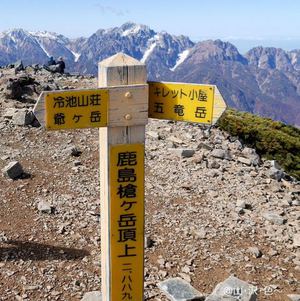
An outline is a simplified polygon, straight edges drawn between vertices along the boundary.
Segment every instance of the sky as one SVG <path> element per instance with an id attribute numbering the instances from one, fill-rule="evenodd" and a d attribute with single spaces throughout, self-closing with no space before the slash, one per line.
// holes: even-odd
<path id="1" fill-rule="evenodd" d="M 283 47 L 288 50 L 296 48 L 300 49 L 300 0 L 188 0 L 184 1 L 154 0 L 146 1 L 138 0 L 53 0 L 49 1 L 39 0 L 0 0 L 0 31 L 16 28 L 21 28 L 32 31 L 45 30 L 60 33 L 70 38 L 74 38 L 82 36 L 87 37 L 93 34 L 96 30 L 119 26 L 128 21 L 147 25 L 156 31 L 166 31 L 172 34 L 189 36 L 195 42 L 205 39 L 220 39 L 230 41 L 234 43 L 239 43 L 238 47 L 245 49 L 256 45 Z"/>

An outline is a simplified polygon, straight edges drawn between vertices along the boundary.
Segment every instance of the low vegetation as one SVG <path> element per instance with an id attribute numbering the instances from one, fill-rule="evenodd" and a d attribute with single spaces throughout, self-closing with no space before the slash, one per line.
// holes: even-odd
<path id="1" fill-rule="evenodd" d="M 234 110 L 227 110 L 224 114 L 218 121 L 218 125 L 221 129 L 225 130 L 234 136 L 238 136 L 241 141 L 246 145 L 253 148 L 264 158 L 277 161 L 287 173 L 299 180 L 300 180 L 300 130 L 294 127 L 268 118 L 264 118 L 248 113 L 242 112 L 238 112 Z"/>

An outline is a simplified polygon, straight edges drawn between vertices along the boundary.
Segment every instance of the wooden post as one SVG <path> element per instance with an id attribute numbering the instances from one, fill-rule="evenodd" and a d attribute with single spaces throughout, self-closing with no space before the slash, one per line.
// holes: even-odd
<path id="1" fill-rule="evenodd" d="M 144 232 L 144 155 L 145 125 L 148 121 L 148 87 L 146 83 L 147 74 L 145 65 L 130 56 L 119 53 L 99 63 L 98 86 L 103 87 L 130 85 L 142 85 L 142 93 L 137 97 L 133 97 L 132 93 L 125 92 L 126 102 L 121 102 L 116 99 L 110 101 L 108 105 L 108 128 L 99 128 L 100 144 L 100 175 L 101 227 L 101 254 L 102 300 L 107 301 L 131 300 L 138 301 L 143 301 L 143 290 Z M 110 120 L 116 120 L 116 113 L 119 117 L 119 126 L 110 126 Z M 121 166 L 127 173 L 127 178 L 120 178 Z M 134 106 L 137 102 L 140 106 Z M 120 164 L 120 160 L 125 158 Z"/>

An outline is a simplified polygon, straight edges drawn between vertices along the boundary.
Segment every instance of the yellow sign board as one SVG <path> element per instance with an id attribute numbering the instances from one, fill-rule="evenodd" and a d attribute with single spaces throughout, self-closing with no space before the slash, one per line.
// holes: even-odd
<path id="1" fill-rule="evenodd" d="M 187 121 L 208 124 L 212 124 L 213 117 L 214 93 L 215 86 L 211 85 L 190 84 L 182 83 L 153 82 L 149 82 L 149 117 L 154 118 L 181 121 Z"/>
<path id="2" fill-rule="evenodd" d="M 110 194 L 111 198 L 110 219 L 110 227 L 111 231 L 110 240 L 110 246 L 111 260 L 110 265 L 111 273 L 111 277 L 110 281 L 111 285 L 111 301 L 122 301 L 143 300 L 144 262 L 144 144 L 129 144 L 127 145 L 115 145 L 110 147 Z"/>
<path id="3" fill-rule="evenodd" d="M 97 127 L 103 127 L 107 126 L 107 110 L 109 94 L 108 89 L 98 89 L 96 90 L 74 90 L 50 92 L 45 94 L 45 122 L 46 128 L 52 130 Z"/>

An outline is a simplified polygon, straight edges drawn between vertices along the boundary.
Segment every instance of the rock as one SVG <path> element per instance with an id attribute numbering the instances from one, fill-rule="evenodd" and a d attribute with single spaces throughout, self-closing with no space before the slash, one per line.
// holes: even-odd
<path id="1" fill-rule="evenodd" d="M 154 241 L 148 236 L 146 236 L 145 239 L 145 248 L 150 248 L 154 246 Z"/>
<path id="2" fill-rule="evenodd" d="M 175 149 L 169 149 L 169 151 L 170 151 L 178 156 L 178 157 L 187 158 L 193 157 L 194 153 L 195 155 L 195 150 L 191 149 L 177 148 L 173 148 Z"/>
<path id="3" fill-rule="evenodd" d="M 12 119 L 15 114 L 16 110 L 16 109 L 13 108 L 9 108 L 5 110 L 3 114 L 3 117 L 8 119 Z"/>
<path id="4" fill-rule="evenodd" d="M 285 173 L 281 170 L 279 170 L 273 167 L 271 167 L 269 171 L 269 174 L 270 178 L 274 179 L 278 181 L 280 181 L 283 177 L 284 179 Z"/>
<path id="5" fill-rule="evenodd" d="M 249 247 L 247 250 L 247 252 L 254 256 L 256 258 L 258 258 L 262 256 L 262 252 L 256 247 Z"/>
<path id="6" fill-rule="evenodd" d="M 71 156 L 79 157 L 80 156 L 82 152 L 75 146 L 71 146 L 66 148 L 65 147 L 64 152 L 67 154 Z"/>
<path id="7" fill-rule="evenodd" d="M 147 135 L 155 139 L 159 139 L 160 137 L 159 133 L 157 132 L 151 131 L 147 131 Z"/>
<path id="8" fill-rule="evenodd" d="M 85 293 L 82 299 L 80 300 L 83 301 L 100 301 L 102 300 L 102 296 L 100 291 L 93 291 L 91 292 Z"/>
<path id="9" fill-rule="evenodd" d="M 235 300 L 244 301 L 256 301 L 257 295 L 255 287 L 251 285 L 246 282 L 239 279 L 233 276 L 231 276 L 216 286 L 211 295 L 209 295 L 205 301 L 220 301 L 224 300 L 229 301 L 237 301 Z"/>
<path id="10" fill-rule="evenodd" d="M 293 241 L 293 245 L 296 247 L 300 247 L 300 233 L 296 233 L 298 234 L 294 234 Z"/>
<path id="11" fill-rule="evenodd" d="M 12 120 L 12 121 L 15 125 L 24 126 L 32 124 L 32 123 L 35 118 L 34 113 L 33 115 L 32 111 L 24 110 L 19 110 L 13 115 Z"/>
<path id="12" fill-rule="evenodd" d="M 181 144 L 184 142 L 182 140 L 176 137 L 172 136 L 168 137 L 166 140 L 177 144 Z"/>
<path id="13" fill-rule="evenodd" d="M 211 156 L 212 156 L 216 158 L 230 160 L 232 159 L 231 153 L 227 150 L 219 149 L 215 149 L 211 152 Z"/>
<path id="14" fill-rule="evenodd" d="M 272 212 L 264 212 L 263 215 L 264 218 L 274 224 L 281 225 L 285 223 L 286 219 L 283 218 L 283 217 L 276 213 Z"/>
<path id="15" fill-rule="evenodd" d="M 246 158 L 242 157 L 238 157 L 237 160 L 237 161 L 247 165 L 250 166 L 252 163 L 251 159 Z"/>
<path id="16" fill-rule="evenodd" d="M 287 295 L 287 297 L 292 301 L 300 301 L 300 295 L 292 294 Z"/>
<path id="17" fill-rule="evenodd" d="M 198 144 L 197 149 L 198 150 L 202 149 L 210 151 L 213 149 L 211 145 L 210 147 L 210 145 L 203 142 L 202 142 Z"/>
<path id="18" fill-rule="evenodd" d="M 40 200 L 37 207 L 40 212 L 43 213 L 51 214 L 52 210 L 52 208 L 50 204 L 46 201 L 45 200 L 41 200 L 41 202 Z"/>
<path id="19" fill-rule="evenodd" d="M 18 61 L 14 64 L 15 72 L 16 73 L 20 71 L 24 70 L 24 66 L 22 61 L 20 61 L 22 60 Z"/>
<path id="20" fill-rule="evenodd" d="M 201 293 L 198 291 L 187 282 L 178 277 L 175 278 L 171 278 L 162 282 L 159 283 L 158 286 L 167 296 L 170 300 L 175 301 L 200 300 L 199 301 L 203 300 L 204 301 L 205 300 L 205 296 Z"/>
<path id="21" fill-rule="evenodd" d="M 219 169 L 221 165 L 216 161 L 210 161 L 209 160 L 208 165 L 207 167 L 211 169 Z"/>
<path id="22" fill-rule="evenodd" d="M 16 179 L 21 177 L 24 173 L 23 169 L 21 165 L 18 161 L 12 161 L 14 162 L 10 162 L 7 166 L 2 169 L 2 171 L 4 175 L 5 176 L 12 179 Z"/>
<path id="23" fill-rule="evenodd" d="M 245 201 L 239 199 L 239 200 L 236 201 L 236 207 L 243 208 L 241 209 L 246 209 L 246 205 L 247 206 Z"/>

